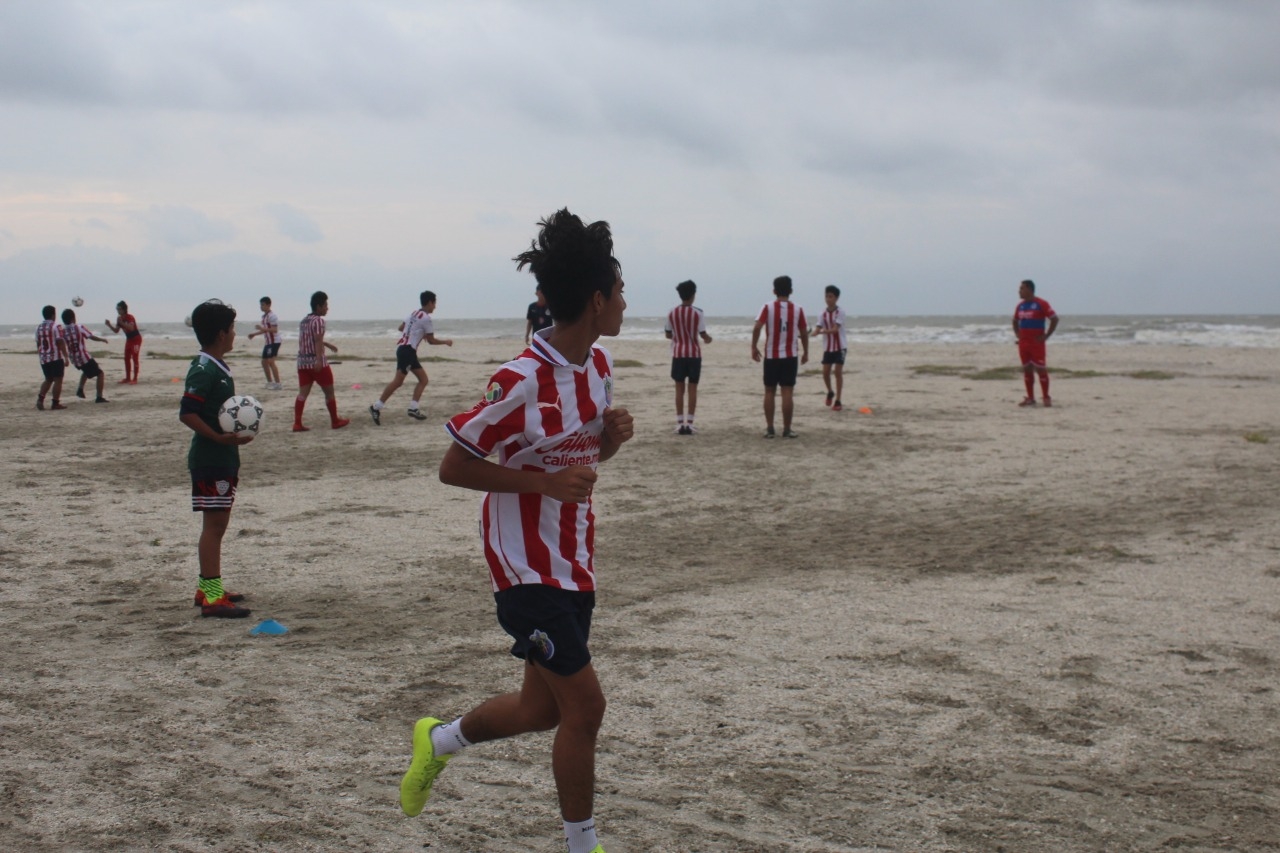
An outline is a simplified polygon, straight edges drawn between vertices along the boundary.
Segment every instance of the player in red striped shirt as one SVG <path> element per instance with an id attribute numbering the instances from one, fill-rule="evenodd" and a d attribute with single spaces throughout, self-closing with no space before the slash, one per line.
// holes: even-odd
<path id="1" fill-rule="evenodd" d="M 68 354 L 62 328 L 56 321 L 56 308 L 52 305 L 47 305 L 42 308 L 43 321 L 37 326 L 36 337 L 37 353 L 44 378 L 38 393 L 37 409 L 45 410 L 44 400 L 52 387 L 52 401 L 51 410 L 67 409 L 60 402 L 60 397 Z"/>
<path id="2" fill-rule="evenodd" d="M 294 432 L 308 431 L 302 422 L 302 414 L 313 384 L 318 384 L 325 398 L 325 404 L 331 418 L 331 427 L 336 430 L 349 424 L 350 420 L 338 417 L 334 386 L 334 377 L 325 354 L 325 349 L 338 353 L 338 347 L 324 339 L 326 329 L 325 318 L 329 309 L 327 293 L 318 290 L 311 297 L 311 313 L 300 322 L 297 368 L 299 383 L 299 392 L 295 402 L 295 420 L 292 428 Z"/>
<path id="3" fill-rule="evenodd" d="M 682 435 L 692 435 L 696 433 L 694 422 L 701 365 L 701 353 L 699 338 L 708 345 L 713 340 L 706 330 L 706 323 L 702 310 L 693 306 L 696 293 L 696 284 L 690 279 L 675 286 L 682 303 L 670 311 L 665 326 L 665 336 L 672 341 L 672 355 L 671 376 L 675 384 L 675 403 L 677 419 L 676 433 Z M 687 382 L 688 416 L 684 415 L 684 402 Z"/>
<path id="4" fill-rule="evenodd" d="M 421 812 L 437 775 L 454 753 L 467 746 L 529 732 L 556 729 L 552 764 L 569 853 L 604 853 L 595 835 L 593 812 L 595 746 L 606 703 L 587 648 L 595 593 L 593 488 L 598 463 L 612 457 L 633 434 L 633 419 L 625 408 L 612 408 L 612 358 L 596 341 L 619 333 L 627 301 L 607 222 L 588 224 L 564 209 L 541 221 L 538 240 L 516 259 L 519 269 L 530 266 L 551 308 L 555 325 L 535 334 L 529 349 L 494 373 L 482 401 L 446 424 L 453 441 L 440 466 L 440 479 L 447 484 L 483 491 L 482 534 L 500 624 L 514 639 L 511 654 L 524 660 L 521 690 L 496 696 L 448 724 L 430 716 L 416 721 L 412 763 L 401 784 L 401 807 L 410 817 Z M 497 464 L 486 458 L 497 452 Z"/>
<path id="5" fill-rule="evenodd" d="M 824 382 L 826 389 L 825 405 L 836 411 L 842 411 L 843 366 L 845 362 L 847 351 L 846 318 L 844 310 L 837 305 L 841 290 L 836 285 L 827 285 L 824 292 L 826 306 L 815 333 L 824 335 L 824 350 L 822 360 Z M 832 385 L 832 377 L 833 371 L 835 380 L 834 391 Z"/>
<path id="6" fill-rule="evenodd" d="M 76 315 L 72 309 L 68 308 L 62 311 L 63 332 L 68 354 L 73 365 L 81 371 L 81 376 L 76 393 L 77 398 L 85 398 L 85 386 L 88 379 L 96 378 L 96 403 L 105 403 L 109 402 L 104 396 L 105 375 L 86 345 L 87 339 L 108 344 L 107 339 L 95 335 L 85 326 L 77 322 Z"/>
<path id="7" fill-rule="evenodd" d="M 774 279 L 773 288 L 776 299 L 763 307 L 753 328 L 751 348 L 753 361 L 762 362 L 759 341 L 763 330 L 766 336 L 763 369 L 765 390 L 763 405 L 766 422 L 765 438 L 774 439 L 775 388 L 781 388 L 783 424 L 783 437 L 788 438 L 798 437 L 791 429 L 793 410 L 793 393 L 798 373 L 798 365 L 808 362 L 808 329 L 803 309 L 791 301 L 792 282 L 789 276 L 781 276 Z M 798 349 L 803 353 L 797 358 Z"/>

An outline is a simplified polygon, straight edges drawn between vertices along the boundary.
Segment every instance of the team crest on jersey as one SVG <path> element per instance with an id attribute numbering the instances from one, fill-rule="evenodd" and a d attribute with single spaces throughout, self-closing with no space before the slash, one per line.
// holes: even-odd
<path id="1" fill-rule="evenodd" d="M 607 406 L 611 406 L 613 397 L 613 384 L 611 376 L 605 376 L 604 381 L 605 400 Z"/>
<path id="2" fill-rule="evenodd" d="M 529 638 L 530 642 L 537 648 L 543 660 L 548 661 L 555 655 L 555 647 L 553 642 L 545 632 L 536 628 Z"/>
<path id="3" fill-rule="evenodd" d="M 502 398 L 504 391 L 502 387 L 497 381 L 493 381 L 489 385 L 486 390 L 484 397 L 486 403 L 492 404 L 498 402 Z"/>

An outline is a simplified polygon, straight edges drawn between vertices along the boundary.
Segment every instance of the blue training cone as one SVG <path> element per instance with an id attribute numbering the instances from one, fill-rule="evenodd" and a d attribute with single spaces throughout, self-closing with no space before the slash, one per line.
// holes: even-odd
<path id="1" fill-rule="evenodd" d="M 268 619 L 261 622 L 249 631 L 250 635 L 282 635 L 288 633 L 288 628 L 282 624 L 272 619 Z"/>

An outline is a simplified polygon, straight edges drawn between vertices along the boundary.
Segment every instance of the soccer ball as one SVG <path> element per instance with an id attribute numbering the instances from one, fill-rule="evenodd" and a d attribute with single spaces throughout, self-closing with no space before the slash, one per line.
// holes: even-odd
<path id="1" fill-rule="evenodd" d="M 70 301 L 74 307 L 81 307 L 85 304 L 83 298 L 76 296 Z"/>
<path id="2" fill-rule="evenodd" d="M 264 419 L 264 411 L 262 405 L 254 397 L 246 395 L 234 395 L 221 406 L 218 415 L 219 424 L 224 433 L 257 435 L 261 429 Z"/>

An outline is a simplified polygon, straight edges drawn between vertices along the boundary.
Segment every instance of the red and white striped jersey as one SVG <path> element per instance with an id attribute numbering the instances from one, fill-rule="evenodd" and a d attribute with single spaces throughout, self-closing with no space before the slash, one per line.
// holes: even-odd
<path id="1" fill-rule="evenodd" d="M 309 313 L 300 323 L 297 362 L 297 369 L 323 369 L 328 363 L 322 341 L 326 326 L 324 316 Z"/>
<path id="2" fill-rule="evenodd" d="M 701 309 L 694 306 L 681 304 L 670 310 L 664 329 L 672 334 L 671 343 L 672 357 L 677 358 L 700 358 L 701 354 L 699 334 L 706 332 L 705 318 Z"/>
<path id="3" fill-rule="evenodd" d="M 276 332 L 267 331 L 263 332 L 264 344 L 269 345 L 281 342 L 281 336 L 279 332 L 279 319 L 277 314 L 273 311 L 267 311 L 262 314 L 261 326 L 267 330 L 275 328 Z"/>
<path id="4" fill-rule="evenodd" d="M 405 319 L 403 332 L 396 346 L 410 345 L 415 351 L 425 336 L 434 334 L 433 317 L 424 310 L 419 309 L 413 312 Z"/>
<path id="5" fill-rule="evenodd" d="M 73 366 L 78 368 L 84 366 L 92 357 L 88 350 L 86 342 L 92 333 L 84 325 L 79 323 L 70 325 L 63 324 L 63 336 L 67 346 L 68 355 Z"/>
<path id="6" fill-rule="evenodd" d="M 38 357 L 41 364 L 47 364 L 58 360 L 63 357 L 57 345 L 58 341 L 64 340 L 63 328 L 55 320 L 44 320 L 38 326 L 36 332 L 36 341 Z"/>
<path id="7" fill-rule="evenodd" d="M 481 459 L 498 452 L 498 463 L 506 467 L 528 471 L 554 472 L 577 464 L 595 469 L 599 463 L 604 412 L 612 403 L 612 356 L 604 349 L 594 345 L 584 366 L 573 365 L 546 342 L 546 329 L 534 334 L 531 345 L 520 357 L 502 366 L 492 377 L 482 401 L 469 411 L 454 416 L 445 428 L 459 445 Z M 595 518 L 590 497 L 583 503 L 569 504 L 536 494 L 487 493 L 482 501 L 481 526 L 484 552 L 495 591 L 523 584 L 542 584 L 567 590 L 590 591 L 596 589 L 593 559 Z"/>
<path id="8" fill-rule="evenodd" d="M 824 334 L 824 352 L 839 352 L 847 349 L 847 336 L 845 326 L 845 311 L 837 305 L 834 309 L 824 310 L 821 315 L 820 326 L 827 330 Z"/>
<path id="9" fill-rule="evenodd" d="M 808 330 L 803 309 L 792 301 L 777 300 L 764 305 L 756 321 L 763 324 L 767 339 L 764 351 L 764 358 L 786 358 L 797 357 L 799 353 L 798 342 L 798 333 Z"/>

